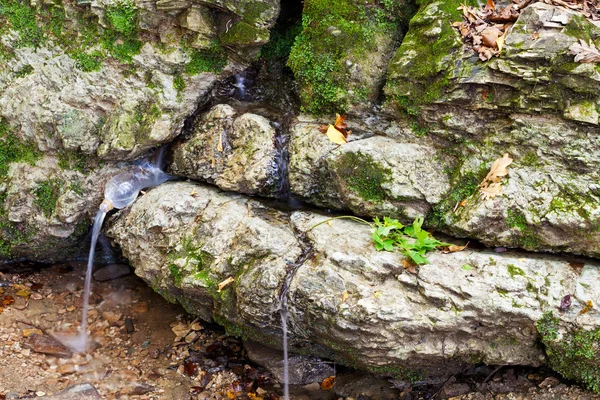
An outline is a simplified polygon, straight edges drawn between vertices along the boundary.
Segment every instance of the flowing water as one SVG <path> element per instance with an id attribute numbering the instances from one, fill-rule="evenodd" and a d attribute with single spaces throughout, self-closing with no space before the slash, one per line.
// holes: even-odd
<path id="1" fill-rule="evenodd" d="M 82 319 L 81 320 L 80 331 L 78 335 L 72 338 L 65 338 L 63 342 L 76 351 L 81 352 L 85 352 L 88 346 L 87 325 L 87 320 L 89 305 L 89 301 L 91 289 L 91 282 L 95 249 L 100 232 L 106 213 L 100 210 L 99 209 L 94 220 L 92 231 L 92 237 L 86 273 L 83 297 Z"/>

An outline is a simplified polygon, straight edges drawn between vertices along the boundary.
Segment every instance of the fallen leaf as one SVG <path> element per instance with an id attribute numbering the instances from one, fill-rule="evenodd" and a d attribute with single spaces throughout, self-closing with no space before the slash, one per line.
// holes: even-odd
<path id="1" fill-rule="evenodd" d="M 484 181 L 486 180 L 492 182 L 500 182 L 501 178 L 508 175 L 507 167 L 514 161 L 506 152 L 502 158 L 495 160 L 491 167 L 490 171 L 485 178 Z"/>
<path id="2" fill-rule="evenodd" d="M 464 270 L 469 271 L 473 269 L 473 267 L 472 266 L 468 264 L 464 264 L 461 268 Z"/>
<path id="3" fill-rule="evenodd" d="M 194 197 L 195 198 L 197 196 L 198 192 L 194 189 L 190 192 L 190 196 Z"/>
<path id="4" fill-rule="evenodd" d="M 215 158 L 212 158 L 211 161 L 211 168 L 214 168 L 216 163 L 216 162 Z"/>
<path id="5" fill-rule="evenodd" d="M 219 152 L 223 152 L 224 148 L 223 150 L 223 146 L 222 137 L 223 136 L 222 133 L 219 137 L 219 140 L 217 145 L 217 149 Z"/>
<path id="6" fill-rule="evenodd" d="M 485 200 L 490 199 L 502 194 L 502 188 L 501 184 L 502 183 L 497 182 L 489 184 L 489 186 L 481 187 L 480 189 L 480 193 L 483 200 Z"/>
<path id="7" fill-rule="evenodd" d="M 494 11 L 496 9 L 495 5 L 494 0 L 487 0 L 486 7 L 485 5 L 485 10 L 487 10 Z"/>
<path id="8" fill-rule="evenodd" d="M 377 300 L 381 295 L 381 291 L 377 290 L 379 291 L 376 291 L 374 294 L 374 296 Z"/>
<path id="9" fill-rule="evenodd" d="M 331 376 L 329 377 L 324 379 L 321 384 L 321 389 L 326 391 L 331 389 L 334 387 L 335 381 L 335 376 Z"/>
<path id="10" fill-rule="evenodd" d="M 480 193 L 483 199 L 486 200 L 502 194 L 501 179 L 509 174 L 507 168 L 513 161 L 513 159 L 509 157 L 508 153 L 505 153 L 502 158 L 495 160 L 490 169 L 490 171 L 479 186 L 480 188 Z"/>
<path id="11" fill-rule="evenodd" d="M 346 137 L 344 136 L 342 132 L 341 132 L 332 125 L 330 124 L 327 129 L 326 134 L 330 141 L 336 144 L 342 145 L 347 143 Z"/>
<path id="12" fill-rule="evenodd" d="M 172 327 L 172 331 L 176 336 L 175 341 L 179 341 L 189 333 L 190 329 L 187 324 L 179 323 L 178 324 Z"/>
<path id="13" fill-rule="evenodd" d="M 3 305 L 10 305 L 14 303 L 15 301 L 13 297 L 9 295 L 6 295 L 3 300 Z"/>
<path id="14" fill-rule="evenodd" d="M 536 31 L 532 34 L 532 40 L 534 40 L 534 41 L 538 39 L 539 39 L 540 34 L 538 33 L 540 32 Z"/>
<path id="15" fill-rule="evenodd" d="M 575 55 L 574 61 L 577 62 L 587 63 L 591 63 L 600 62 L 600 53 L 592 41 L 589 45 L 582 39 L 580 39 L 579 43 L 574 43 L 569 49 L 571 54 Z"/>
<path id="16" fill-rule="evenodd" d="M 593 309 L 593 304 L 591 300 L 588 300 L 586 303 L 585 307 L 578 313 L 581 314 L 585 314 L 591 310 Z"/>
<path id="17" fill-rule="evenodd" d="M 343 303 L 345 303 L 349 296 L 348 292 L 346 291 L 344 291 L 341 297 L 342 304 Z"/>
<path id="18" fill-rule="evenodd" d="M 470 242 L 468 242 L 463 246 L 453 245 L 446 247 L 443 251 L 443 253 L 452 253 L 461 251 L 467 248 Z"/>
<path id="19" fill-rule="evenodd" d="M 488 90 L 487 88 L 482 91 L 482 95 L 481 96 L 482 100 L 486 100 L 488 95 Z"/>
<path id="20" fill-rule="evenodd" d="M 482 37 L 482 41 L 485 46 L 492 48 L 498 48 L 497 39 L 502 35 L 502 31 L 495 27 L 496 26 L 492 26 L 487 28 L 483 31 L 481 35 Z"/>
<path id="21" fill-rule="evenodd" d="M 32 293 L 31 291 L 24 289 L 22 289 L 16 292 L 17 297 L 18 296 L 23 297 L 29 297 Z"/>
<path id="22" fill-rule="evenodd" d="M 462 200 L 459 204 L 460 207 L 465 207 L 468 201 L 465 199 L 466 200 Z"/>
<path id="23" fill-rule="evenodd" d="M 416 275 L 417 273 L 417 267 L 415 263 L 408 259 L 403 259 L 402 261 L 402 265 L 404 269 L 408 272 Z"/>
<path id="24" fill-rule="evenodd" d="M 24 337 L 28 337 L 32 335 L 33 334 L 43 335 L 43 333 L 41 330 L 33 328 L 29 328 L 31 329 L 23 329 L 22 333 Z"/>
<path id="25" fill-rule="evenodd" d="M 232 276 L 229 277 L 220 283 L 218 285 L 218 290 L 216 291 L 220 292 L 227 286 L 234 282 L 235 280 Z"/>

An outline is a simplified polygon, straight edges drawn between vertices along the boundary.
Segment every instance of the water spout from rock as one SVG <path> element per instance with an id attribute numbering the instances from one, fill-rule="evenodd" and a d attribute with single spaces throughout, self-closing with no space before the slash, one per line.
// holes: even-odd
<path id="1" fill-rule="evenodd" d="M 142 160 L 134 167 L 113 177 L 105 186 L 104 197 L 94 220 L 92 231 L 92 238 L 88 261 L 84 288 L 82 316 L 79 334 L 75 338 L 67 339 L 66 344 L 78 352 L 84 352 L 87 348 L 88 343 L 87 328 L 87 321 L 93 264 L 95 249 L 103 221 L 107 213 L 114 208 L 121 209 L 130 205 L 134 202 L 142 189 L 158 185 L 176 177 L 164 173 L 160 167 L 163 157 L 163 153 L 160 149 L 153 160 Z"/>

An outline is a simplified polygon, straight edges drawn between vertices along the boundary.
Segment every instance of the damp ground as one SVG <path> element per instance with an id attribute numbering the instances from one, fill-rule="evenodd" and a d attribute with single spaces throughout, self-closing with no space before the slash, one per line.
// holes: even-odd
<path id="1" fill-rule="evenodd" d="M 220 327 L 202 322 L 187 314 L 180 306 L 171 304 L 155 293 L 140 279 L 130 273 L 117 279 L 93 282 L 89 323 L 93 344 L 86 354 L 71 354 L 70 350 L 55 344 L 53 337 L 76 334 L 80 321 L 85 263 L 76 262 L 49 266 L 23 264 L 15 266 L 0 266 L 0 393 L 0 399 L 42 398 L 84 382 L 92 384 L 103 399 L 157 399 L 176 400 L 199 399 L 282 399 L 282 386 L 268 370 L 251 362 L 241 340 L 226 335 Z M 600 399 L 578 387 L 562 381 L 549 371 L 510 367 L 475 366 L 443 382 L 422 383 L 411 386 L 329 364 L 334 372 L 326 381 L 307 383 L 302 387 L 293 388 L 292 399 L 357 400 L 398 399 Z M 263 354 L 272 354 L 267 348 Z"/>

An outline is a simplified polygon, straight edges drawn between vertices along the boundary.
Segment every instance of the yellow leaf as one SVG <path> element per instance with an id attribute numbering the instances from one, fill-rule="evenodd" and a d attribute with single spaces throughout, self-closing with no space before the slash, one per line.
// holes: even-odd
<path id="1" fill-rule="evenodd" d="M 345 144 L 348 142 L 347 141 L 342 132 L 341 132 L 332 125 L 330 124 L 326 132 L 327 137 L 334 143 L 341 145 Z"/>
<path id="2" fill-rule="evenodd" d="M 342 295 L 342 303 L 345 303 L 349 296 L 348 292 L 346 291 L 344 291 Z"/>
<path id="3" fill-rule="evenodd" d="M 593 309 L 593 304 L 591 300 L 588 300 L 586 303 L 585 307 L 581 310 L 579 314 L 584 314 L 588 312 L 592 309 Z"/>
<path id="4" fill-rule="evenodd" d="M 223 150 L 222 135 L 222 133 L 219 137 L 219 140 L 217 145 L 217 149 L 219 152 L 223 152 L 224 148 Z"/>
<path id="5" fill-rule="evenodd" d="M 28 337 L 34 334 L 43 335 L 43 333 L 41 330 L 33 328 L 29 329 L 23 329 L 22 333 L 24 337 Z"/>
<path id="6" fill-rule="evenodd" d="M 16 292 L 17 297 L 18 296 L 23 297 L 27 297 L 31 295 L 32 293 L 31 291 L 24 289 L 22 289 Z"/>
<path id="7" fill-rule="evenodd" d="M 498 47 L 499 51 L 501 51 L 503 47 L 505 38 L 503 34 L 502 36 L 498 37 L 496 41 L 497 47 Z"/>
<path id="8" fill-rule="evenodd" d="M 225 287 L 229 285 L 235 281 L 233 277 L 230 276 L 225 280 L 218 284 L 218 292 L 221 292 Z"/>
<path id="9" fill-rule="evenodd" d="M 374 293 L 374 297 L 377 299 L 381 296 L 381 292 L 379 291 L 378 291 Z"/>

